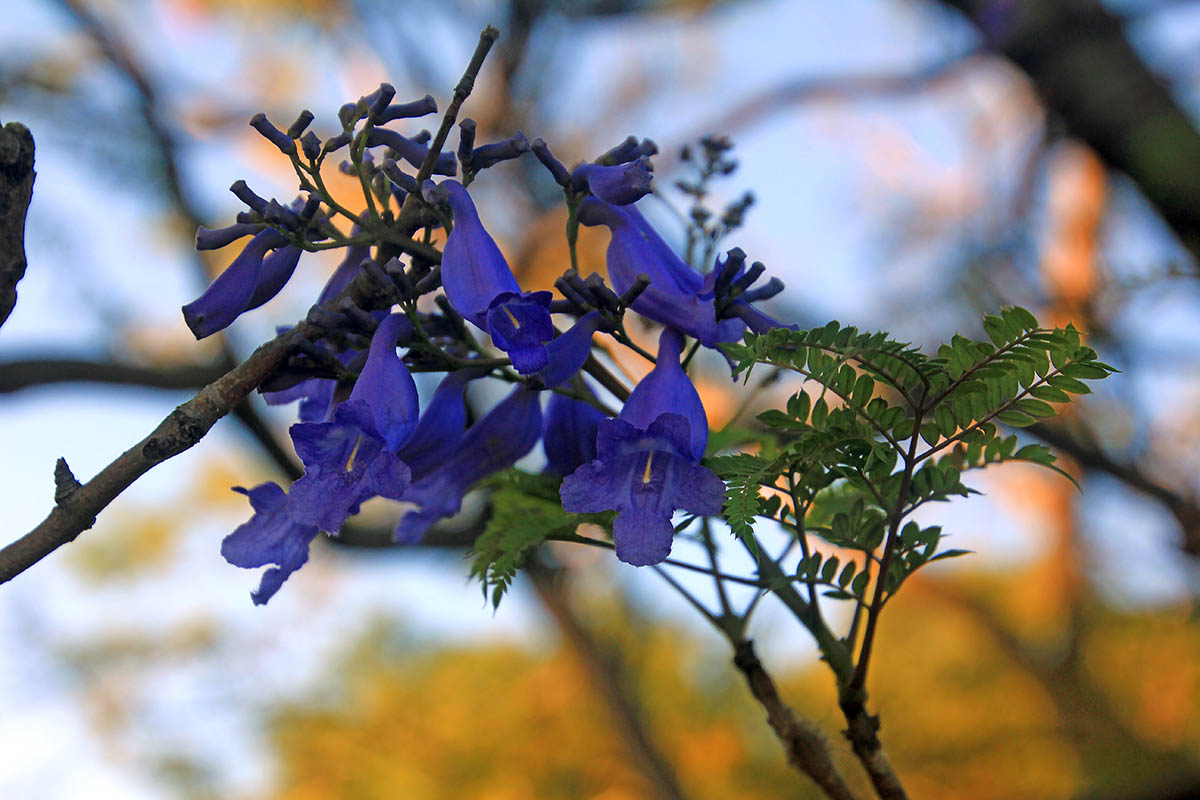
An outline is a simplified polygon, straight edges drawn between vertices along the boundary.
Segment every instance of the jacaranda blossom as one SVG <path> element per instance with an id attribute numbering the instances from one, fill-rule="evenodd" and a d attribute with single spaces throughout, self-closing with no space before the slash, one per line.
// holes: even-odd
<path id="1" fill-rule="evenodd" d="M 636 387 L 617 419 L 599 420 L 594 460 L 580 467 L 563 480 L 560 490 L 564 510 L 581 513 L 617 510 L 613 531 L 617 558 L 635 566 L 659 563 L 669 555 L 674 534 L 671 517 L 678 508 L 700 515 L 718 515 L 724 500 L 724 483 L 699 462 L 707 442 L 708 426 L 701 399 L 679 363 L 684 338 L 678 331 L 668 328 L 661 335 L 656 366 Z"/>
<path id="2" fill-rule="evenodd" d="M 254 568 L 272 564 L 276 565 L 264 573 L 259 586 L 251 595 L 254 603 L 260 605 L 267 603 L 291 574 L 307 562 L 311 542 L 319 532 L 317 525 L 297 522 L 287 512 L 288 498 L 283 489 L 275 483 L 265 483 L 248 490 L 238 486 L 233 489 L 249 497 L 254 513 L 251 519 L 237 528 L 222 541 L 221 554 L 232 565 L 244 568 Z"/>
<path id="3" fill-rule="evenodd" d="M 446 202 L 453 212 L 454 226 L 445 244 L 442 256 L 441 275 L 444 291 L 452 307 L 467 320 L 490 335 L 497 346 L 506 352 L 517 371 L 529 375 L 544 369 L 549 362 L 544 345 L 555 335 L 549 309 L 551 292 L 522 292 L 499 248 L 483 227 L 473 202 L 464 187 L 458 181 L 446 180 L 437 185 L 426 183 L 425 196 L 431 202 Z"/>
<path id="4" fill-rule="evenodd" d="M 199 298 L 183 307 L 184 320 L 198 340 L 227 328 L 240 314 L 260 306 L 274 297 L 288 281 L 296 268 L 301 252 L 299 248 L 289 245 L 285 236 L 274 229 L 264 229 L 255 235 L 236 258 Z"/>
<path id="5" fill-rule="evenodd" d="M 348 399 L 335 407 L 331 421 L 298 423 L 289 429 L 297 452 L 305 466 L 305 473 L 286 494 L 276 484 L 264 484 L 249 491 L 238 489 L 249 496 L 255 513 L 252 518 L 229 535 L 222 544 L 222 554 L 235 566 L 250 567 L 276 563 L 277 569 L 268 570 L 253 597 L 256 604 L 266 603 L 288 576 L 306 562 L 310 543 L 320 530 L 336 533 L 365 500 L 377 496 L 399 499 L 408 488 L 412 477 L 409 469 L 394 452 L 410 438 L 417 422 L 418 400 L 414 381 L 395 351 L 396 340 L 409 326 L 403 315 L 392 315 L 380 323 L 372 339 L 365 365 Z"/>
<path id="6" fill-rule="evenodd" d="M 414 482 L 401 499 L 416 504 L 417 508 L 404 513 L 396 527 L 393 538 L 398 542 L 418 543 L 435 522 L 460 511 L 463 496 L 474 484 L 493 473 L 510 466 L 532 449 L 541 435 L 541 413 L 538 392 L 519 386 L 509 396 L 469 429 L 437 469 Z"/>
<path id="7" fill-rule="evenodd" d="M 650 285 L 633 301 L 632 308 L 640 314 L 697 338 L 706 347 L 737 340 L 748 325 L 758 333 L 783 324 L 752 307 L 750 301 L 771 296 L 783 287 L 775 278 L 763 289 L 745 290 L 762 273 L 760 264 L 753 273 L 743 269 L 744 258 L 720 261 L 712 271 L 703 275 L 689 267 L 669 246 L 635 207 L 614 205 L 592 197 L 580 204 L 579 221 L 586 225 L 604 225 L 610 229 L 611 237 L 607 253 L 607 266 L 610 280 L 618 294 L 628 291 L 642 273 L 650 279 Z M 734 289 L 745 294 L 730 293 Z"/>
<path id="8" fill-rule="evenodd" d="M 590 404 L 558 393 L 551 393 L 544 415 L 542 438 L 544 450 L 547 458 L 547 472 L 565 477 L 596 458 L 596 444 L 598 425 L 607 418 L 605 414 Z"/>

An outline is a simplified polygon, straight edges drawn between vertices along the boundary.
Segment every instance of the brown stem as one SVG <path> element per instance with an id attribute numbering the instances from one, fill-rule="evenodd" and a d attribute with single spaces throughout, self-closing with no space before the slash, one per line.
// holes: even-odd
<path id="1" fill-rule="evenodd" d="M 26 535 L 0 550 L 0 583 L 10 580 L 59 547 L 71 541 L 95 523 L 96 515 L 137 479 L 158 464 L 182 452 L 197 443 L 219 419 L 231 411 L 278 366 L 287 353 L 295 335 L 302 332 L 300 326 L 259 347 L 248 359 L 202 390 L 190 400 L 179 406 L 146 437 L 112 462 L 86 483 L 62 495 L 46 519 Z"/>
<path id="2" fill-rule="evenodd" d="M 817 784 L 827 797 L 837 800 L 856 800 L 856 796 L 847 785 L 831 759 L 825 739 L 812 723 L 798 718 L 792 709 L 782 701 L 772 678 L 766 671 L 758 658 L 751 640 L 745 640 L 735 645 L 734 664 L 745 678 L 751 692 L 767 713 L 768 723 L 783 746 L 790 764 Z"/>
<path id="3" fill-rule="evenodd" d="M 868 714 L 866 710 L 864 700 L 842 700 L 840 705 L 848 725 L 844 734 L 850 742 L 853 750 L 860 763 L 866 771 L 877 794 L 883 800 L 907 800 L 907 795 L 886 754 L 878 737 L 880 725 L 879 717 Z"/>

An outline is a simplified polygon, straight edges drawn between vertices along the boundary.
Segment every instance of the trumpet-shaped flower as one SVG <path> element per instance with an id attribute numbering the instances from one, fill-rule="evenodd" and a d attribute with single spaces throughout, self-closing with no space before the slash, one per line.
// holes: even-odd
<path id="1" fill-rule="evenodd" d="M 432 202 L 445 201 L 453 211 L 454 225 L 443 250 L 441 273 L 444 291 L 452 307 L 467 320 L 490 335 L 496 345 L 507 353 L 515 368 L 523 374 L 533 374 L 545 368 L 548 362 L 544 344 L 554 335 L 549 308 L 551 297 L 549 292 L 522 292 L 499 248 L 483 227 L 473 202 L 464 187 L 455 180 L 446 180 L 435 186 L 431 182 L 425 185 L 426 198 Z"/>
<path id="2" fill-rule="evenodd" d="M 365 365 L 348 399 L 335 407 L 331 421 L 297 423 L 290 430 L 296 450 L 305 465 L 305 474 L 292 485 L 288 494 L 275 484 L 265 484 L 246 492 L 255 512 L 252 518 L 229 535 L 222 544 L 222 554 L 235 566 L 252 567 L 273 563 L 278 567 L 267 572 L 253 601 L 264 604 L 289 575 L 305 563 L 311 540 L 322 530 L 335 534 L 364 501 L 377 495 L 399 500 L 411 483 L 410 469 L 393 453 L 411 437 L 417 420 L 418 401 L 415 383 L 395 351 L 396 340 L 409 324 L 402 315 L 392 315 L 380 323 L 372 339 Z"/>
<path id="3" fill-rule="evenodd" d="M 475 483 L 493 473 L 510 466 L 532 449 L 538 440 L 541 430 L 541 415 L 538 392 L 519 386 L 502 402 L 469 429 L 439 467 L 413 483 L 401 499 L 417 504 L 417 508 L 407 512 L 399 521 L 393 534 L 397 542 L 418 543 L 434 523 L 459 511 L 463 496 Z"/>
<path id="4" fill-rule="evenodd" d="M 255 235 L 242 251 L 200 297 L 182 308 L 185 321 L 197 339 L 202 339 L 227 327 L 241 314 L 262 305 L 274 297 L 288 281 L 297 266 L 301 250 L 288 244 L 285 236 L 274 229 L 264 229 Z"/>
<path id="5" fill-rule="evenodd" d="M 661 336 L 656 366 L 637 386 L 616 420 L 599 420 L 595 458 L 564 479 L 560 489 L 564 510 L 581 513 L 617 510 L 613 532 L 618 559 L 638 567 L 663 561 L 670 552 L 674 533 L 670 518 L 676 509 L 707 515 L 720 513 L 724 498 L 724 483 L 699 462 L 707 442 L 708 423 L 698 394 L 678 362 L 684 341 L 680 333 L 668 327 Z"/>

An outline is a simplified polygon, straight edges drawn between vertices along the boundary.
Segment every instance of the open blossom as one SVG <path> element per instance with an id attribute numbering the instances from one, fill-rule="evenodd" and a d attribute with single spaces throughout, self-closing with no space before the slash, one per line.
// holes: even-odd
<path id="1" fill-rule="evenodd" d="M 329 422 L 301 422 L 289 429 L 297 452 L 305 466 L 305 473 L 286 494 L 276 484 L 265 484 L 248 491 L 254 516 L 226 538 L 221 548 L 225 558 L 236 566 L 251 567 L 274 564 L 278 567 L 267 572 L 253 598 L 256 603 L 266 603 L 288 576 L 307 561 L 308 548 L 319 530 L 336 533 L 365 500 L 378 496 L 399 499 L 411 484 L 411 471 L 394 452 L 409 440 L 417 424 L 418 398 L 414 381 L 395 351 L 396 339 L 407 329 L 408 321 L 401 315 L 392 315 L 381 322 L 372 339 L 366 363 L 348 399 L 336 406 Z"/>
<path id="2" fill-rule="evenodd" d="M 533 374 L 545 368 L 548 362 L 545 344 L 555 335 L 549 309 L 551 292 L 523 292 L 495 242 L 483 227 L 473 202 L 464 187 L 458 181 L 446 180 L 439 184 L 426 183 L 425 197 L 432 202 L 442 201 L 450 205 L 455 223 L 444 247 L 441 271 L 443 289 L 452 307 L 467 320 L 490 335 L 497 346 L 506 352 L 517 371 L 523 374 Z"/>
<path id="3" fill-rule="evenodd" d="M 560 493 L 564 510 L 581 513 L 617 510 L 613 533 L 618 559 L 636 566 L 659 563 L 669 555 L 674 534 L 671 517 L 680 508 L 692 513 L 710 515 L 720 513 L 724 498 L 724 483 L 699 462 L 707 442 L 708 426 L 701 399 L 679 363 L 684 337 L 669 327 L 661 336 L 656 366 L 636 387 L 617 418 L 598 421 L 595 459 L 579 467 L 561 483 Z"/>

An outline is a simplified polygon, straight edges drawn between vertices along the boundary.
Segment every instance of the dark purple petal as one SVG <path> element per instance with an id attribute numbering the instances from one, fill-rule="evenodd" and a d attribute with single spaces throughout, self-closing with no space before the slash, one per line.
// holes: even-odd
<path id="1" fill-rule="evenodd" d="M 197 339 L 202 339 L 227 327 L 242 313 L 247 310 L 257 290 L 263 271 L 263 260 L 268 251 L 285 245 L 287 240 L 283 235 L 273 229 L 265 229 L 255 235 L 242 251 L 200 297 L 182 308 L 185 321 Z"/>
<path id="2" fill-rule="evenodd" d="M 726 487 L 724 483 L 717 475 L 707 468 L 699 465 L 692 465 L 683 474 L 675 493 L 674 502 L 680 508 L 697 515 L 716 515 L 720 513 L 724 504 Z"/>
<path id="3" fill-rule="evenodd" d="M 656 366 L 636 385 L 618 418 L 645 431 L 663 413 L 677 414 L 686 420 L 690 428 L 689 440 L 691 453 L 697 461 L 703 456 L 708 436 L 708 422 L 699 394 L 679 363 L 684 337 L 677 331 L 667 327 L 661 335 Z"/>
<path id="4" fill-rule="evenodd" d="M 391 451 L 395 451 L 407 440 L 416 424 L 419 412 L 419 401 L 416 386 L 410 373 L 396 352 L 396 342 L 402 336 L 411 335 L 412 325 L 403 314 L 391 314 L 380 323 L 372 338 L 366 363 L 354 386 L 348 402 L 359 401 L 370 409 L 370 426 L 367 431 L 383 440 Z"/>
<path id="5" fill-rule="evenodd" d="M 616 508 L 620 497 L 631 481 L 638 460 L 634 458 L 626 458 L 616 462 L 604 462 L 597 460 L 582 465 L 564 479 L 560 487 L 560 494 L 563 510 L 574 513 L 596 513 Z"/>
<path id="6" fill-rule="evenodd" d="M 410 467 L 414 480 L 418 480 L 442 465 L 458 445 L 466 429 L 467 417 L 464 393 L 467 383 L 486 374 L 487 370 L 479 369 L 465 369 L 449 373 L 439 384 L 411 436 L 398 453 L 398 457 Z"/>
<path id="7" fill-rule="evenodd" d="M 480 329 L 487 331 L 487 312 L 493 301 L 500 294 L 507 292 L 519 295 L 521 290 L 507 263 L 495 242 L 483 227 L 471 198 L 464 187 L 455 180 L 447 180 L 434 187 L 432 183 L 427 183 L 425 188 L 426 198 L 432 202 L 443 200 L 449 204 L 453 213 L 454 225 L 443 249 L 441 273 L 445 294 L 456 311 Z"/>
<path id="8" fill-rule="evenodd" d="M 297 247 L 289 245 L 278 249 L 263 259 L 258 283 L 249 301 L 245 310 L 251 310 L 259 307 L 277 295 L 290 279 L 297 266 L 302 251 Z"/>
<path id="9" fill-rule="evenodd" d="M 792 330 L 799 330 L 799 326 L 795 324 L 786 324 L 756 309 L 744 300 L 733 301 L 726 310 L 727 313 L 743 321 L 756 333 L 764 333 L 775 328 L 786 328 Z"/>
<path id="10" fill-rule="evenodd" d="M 624 206 L 635 202 L 652 191 L 652 172 L 648 159 L 640 159 L 630 163 L 613 166 L 605 166 L 597 164 L 583 164 L 576 168 L 572 174 L 574 179 L 585 183 L 592 194 L 603 201 L 620 206 Z"/>
<path id="11" fill-rule="evenodd" d="M 534 374 L 546 368 L 549 362 L 545 344 L 554 336 L 554 329 L 549 310 L 552 294 L 546 291 L 523 294 L 502 293 L 493 300 L 487 312 L 488 331 L 496 345 L 507 354 L 518 372 L 524 375 Z"/>
<path id="12" fill-rule="evenodd" d="M 318 533 L 317 527 L 296 522 L 287 513 L 287 497 L 281 488 L 273 483 L 266 483 L 249 490 L 239 487 L 233 489 L 247 495 L 250 499 L 254 514 L 248 522 L 242 524 L 224 539 L 221 546 L 221 553 L 228 562 L 238 567 L 253 568 L 269 564 L 278 565 L 264 573 L 259 587 L 251 596 L 256 605 L 265 604 L 292 572 L 296 571 L 307 561 L 310 543 Z"/>
<path id="13" fill-rule="evenodd" d="M 546 407 L 543 420 L 543 445 L 547 458 L 547 471 L 559 475 L 570 475 L 581 466 L 595 460 L 597 453 L 596 443 L 598 425 L 608 417 L 592 405 L 561 394 L 552 393 Z"/>
<path id="14" fill-rule="evenodd" d="M 402 499 L 417 504 L 418 510 L 407 512 L 398 522 L 394 535 L 396 542 L 417 543 L 438 519 L 454 514 L 460 509 L 463 496 L 475 483 L 493 473 L 512 465 L 536 444 L 541 432 L 541 411 L 537 392 L 519 386 L 503 401 L 468 430 L 451 456 L 436 470 L 412 485 Z"/>
<path id="15" fill-rule="evenodd" d="M 546 346 L 548 365 L 538 376 L 541 385 L 547 388 L 553 388 L 567 381 L 581 369 L 590 354 L 592 337 L 603 320 L 598 311 L 592 311 L 582 317 L 566 332 L 550 341 Z"/>

